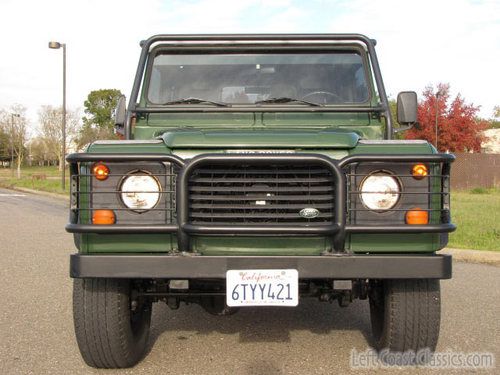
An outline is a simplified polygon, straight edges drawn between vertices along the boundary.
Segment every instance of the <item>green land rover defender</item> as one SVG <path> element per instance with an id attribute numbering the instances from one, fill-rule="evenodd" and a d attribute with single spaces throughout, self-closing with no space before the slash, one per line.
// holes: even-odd
<path id="1" fill-rule="evenodd" d="M 392 140 L 394 133 L 414 125 L 417 119 L 417 98 L 415 92 L 401 92 L 397 99 L 398 128 L 394 127 L 373 40 L 358 34 L 260 35 L 156 35 L 141 43 L 142 50 L 128 106 L 122 96 L 115 111 L 116 130 L 124 140 L 93 142 L 84 152 L 67 156 L 71 171 L 71 208 L 67 231 L 73 233 L 78 252 L 70 256 L 70 273 L 74 281 L 74 317 L 77 342 L 85 362 L 92 367 L 115 368 L 134 366 L 143 356 L 147 343 L 153 302 L 163 302 L 175 310 L 183 303 L 198 303 L 211 314 L 226 315 L 249 306 L 293 307 L 312 297 L 346 306 L 356 299 L 368 299 L 375 347 L 396 352 L 435 350 L 440 324 L 440 279 L 451 279 L 451 256 L 435 254 L 447 244 L 448 236 L 455 228 L 450 219 L 449 174 L 454 155 L 440 154 L 426 141 Z"/>

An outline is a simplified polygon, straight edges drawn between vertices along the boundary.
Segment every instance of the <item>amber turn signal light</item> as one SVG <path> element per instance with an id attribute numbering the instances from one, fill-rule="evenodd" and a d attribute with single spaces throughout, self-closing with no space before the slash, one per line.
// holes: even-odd
<path id="1" fill-rule="evenodd" d="M 107 179 L 110 171 L 108 167 L 104 164 L 100 163 L 93 166 L 93 173 L 96 179 L 102 181 Z"/>
<path id="2" fill-rule="evenodd" d="M 428 174 L 428 170 L 426 165 L 422 164 L 417 164 L 412 167 L 412 174 L 415 179 L 421 179 L 427 176 Z"/>
<path id="3" fill-rule="evenodd" d="M 111 210 L 94 210 L 93 212 L 92 219 L 92 223 L 98 225 L 110 225 L 115 223 L 116 221 L 115 213 Z"/>
<path id="4" fill-rule="evenodd" d="M 406 223 L 412 225 L 423 225 L 428 224 L 429 220 L 429 215 L 428 211 L 423 210 L 419 208 L 415 208 L 406 212 Z"/>

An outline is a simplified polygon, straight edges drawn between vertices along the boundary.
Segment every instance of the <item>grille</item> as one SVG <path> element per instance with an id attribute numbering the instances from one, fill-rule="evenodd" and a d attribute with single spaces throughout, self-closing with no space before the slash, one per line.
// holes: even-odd
<path id="1" fill-rule="evenodd" d="M 260 224 L 264 223 L 305 225 L 313 223 L 328 224 L 334 220 L 334 180 L 331 171 L 316 165 L 299 166 L 270 165 L 266 166 L 239 165 L 233 166 L 214 166 L 198 168 L 190 177 L 189 188 L 190 222 L 194 224 L 205 224 L 209 223 L 220 224 Z M 306 208 L 315 208 L 319 213 L 315 218 L 305 218 L 300 215 L 301 210 Z"/>

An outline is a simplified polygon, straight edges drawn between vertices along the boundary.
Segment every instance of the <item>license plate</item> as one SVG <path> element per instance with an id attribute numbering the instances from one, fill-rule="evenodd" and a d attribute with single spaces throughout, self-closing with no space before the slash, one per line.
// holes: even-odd
<path id="1" fill-rule="evenodd" d="M 294 269 L 267 269 L 265 270 L 229 270 L 226 274 L 226 300 L 227 305 L 232 307 L 251 306 L 298 306 L 298 271 Z"/>

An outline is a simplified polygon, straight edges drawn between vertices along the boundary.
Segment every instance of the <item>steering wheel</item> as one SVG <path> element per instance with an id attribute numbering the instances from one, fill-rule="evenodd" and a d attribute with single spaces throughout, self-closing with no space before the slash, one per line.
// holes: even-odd
<path id="1" fill-rule="evenodd" d="M 321 96 L 325 97 L 325 99 L 324 104 L 326 104 L 326 97 L 332 97 L 342 102 L 345 100 L 337 94 L 327 91 L 314 91 L 305 95 L 300 99 L 305 100 L 311 97 L 316 96 Z"/>

